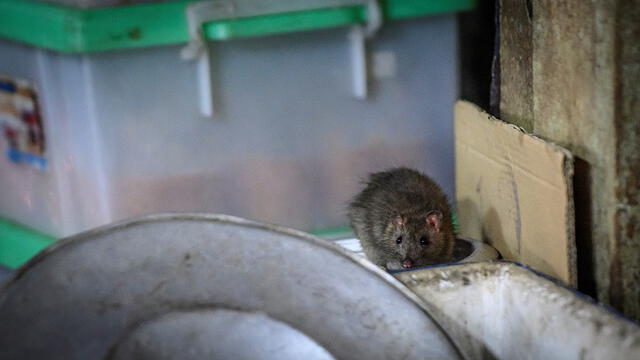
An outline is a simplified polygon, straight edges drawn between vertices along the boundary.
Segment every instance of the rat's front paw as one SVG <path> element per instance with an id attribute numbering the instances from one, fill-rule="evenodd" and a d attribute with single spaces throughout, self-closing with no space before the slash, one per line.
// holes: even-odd
<path id="1" fill-rule="evenodd" d="M 401 262 L 399 261 L 395 261 L 388 261 L 385 266 L 387 270 L 398 270 L 403 269 L 403 266 Z"/>

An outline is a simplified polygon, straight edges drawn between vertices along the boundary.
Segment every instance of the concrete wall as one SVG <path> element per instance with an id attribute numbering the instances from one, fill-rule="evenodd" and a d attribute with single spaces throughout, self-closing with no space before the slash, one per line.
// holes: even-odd
<path id="1" fill-rule="evenodd" d="M 550 0 L 500 0 L 501 117 L 545 139 L 550 140 L 572 151 L 576 157 L 576 172 L 574 181 L 579 289 L 619 309 L 632 318 L 640 319 L 640 117 L 640 30 L 640 0 L 585 1 L 579 0 L 558 1 Z"/>

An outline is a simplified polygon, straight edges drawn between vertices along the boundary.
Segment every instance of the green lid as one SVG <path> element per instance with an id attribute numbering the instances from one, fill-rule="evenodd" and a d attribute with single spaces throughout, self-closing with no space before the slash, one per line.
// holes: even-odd
<path id="1" fill-rule="evenodd" d="M 30 0 L 1 0 L 0 7 L 0 37 L 9 39 L 48 49 L 72 53 L 82 53 L 118 49 L 185 43 L 189 39 L 185 11 L 191 1 L 181 0 L 97 9 L 79 9 L 48 4 Z M 367 14 L 364 6 L 341 7 L 283 13 L 211 22 L 204 25 L 204 35 L 211 40 L 219 40 L 347 26 L 366 22 Z M 476 0 L 380 0 L 381 7 L 385 21 L 467 10 L 475 6 Z"/>
<path id="2" fill-rule="evenodd" d="M 55 238 L 33 230 L 4 218 L 0 218 L 0 264 L 10 268 L 15 268 L 21 265 L 43 249 L 55 242 Z"/>

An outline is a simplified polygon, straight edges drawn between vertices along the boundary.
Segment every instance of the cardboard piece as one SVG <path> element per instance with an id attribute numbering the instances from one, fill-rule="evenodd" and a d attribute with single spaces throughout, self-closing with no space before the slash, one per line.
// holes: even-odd
<path id="1" fill-rule="evenodd" d="M 559 279 L 572 286 L 576 286 L 575 232 L 572 184 L 573 168 L 573 158 L 570 152 L 560 147 L 524 133 L 521 129 L 496 119 L 469 102 L 459 101 L 455 107 L 456 157 L 456 196 L 461 236 L 484 240 L 496 248 L 505 259 L 521 262 L 539 271 Z"/>

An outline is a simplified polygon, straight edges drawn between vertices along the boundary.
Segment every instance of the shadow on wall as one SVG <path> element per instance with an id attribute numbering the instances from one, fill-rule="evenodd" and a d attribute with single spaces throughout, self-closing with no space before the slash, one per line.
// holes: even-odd
<path id="1" fill-rule="evenodd" d="M 574 155 L 574 171 L 573 184 L 574 198 L 575 220 L 575 233 L 577 256 L 578 290 L 588 295 L 597 300 L 597 293 L 595 276 L 593 243 L 592 230 L 592 204 L 593 204 L 591 192 L 591 164 L 580 158 Z"/>

